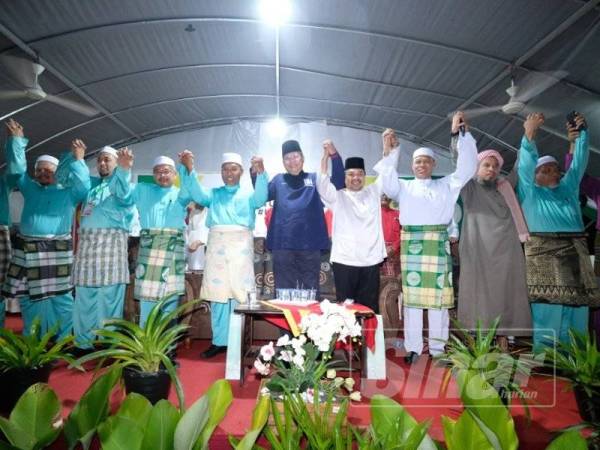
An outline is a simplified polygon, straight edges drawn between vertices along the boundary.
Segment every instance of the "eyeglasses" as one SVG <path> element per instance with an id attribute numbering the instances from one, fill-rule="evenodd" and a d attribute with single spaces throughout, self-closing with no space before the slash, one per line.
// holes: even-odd
<path id="1" fill-rule="evenodd" d="M 153 171 L 154 175 L 162 176 L 164 175 L 168 175 L 172 174 L 172 170 L 168 169 L 164 169 L 160 170 L 155 170 Z"/>

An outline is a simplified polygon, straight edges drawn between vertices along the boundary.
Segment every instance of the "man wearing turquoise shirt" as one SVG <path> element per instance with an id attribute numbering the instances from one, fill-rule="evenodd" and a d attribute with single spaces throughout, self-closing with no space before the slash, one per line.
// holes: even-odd
<path id="1" fill-rule="evenodd" d="M 266 203 L 268 195 L 268 178 L 265 172 L 262 158 L 256 157 L 252 159 L 253 172 L 258 173 L 254 190 L 241 188 L 239 183 L 243 172 L 241 155 L 234 153 L 224 153 L 222 158 L 221 173 L 224 186 L 209 190 L 200 185 L 193 167 L 193 153 L 186 151 L 181 154 L 181 162 L 185 167 L 180 173 L 182 182 L 196 203 L 209 208 L 206 224 L 209 230 L 204 274 L 200 297 L 211 301 L 212 345 L 200 356 L 210 358 L 226 351 L 229 331 L 230 316 L 235 308 L 236 302 L 245 303 L 250 292 L 255 292 L 253 229 L 255 224 L 255 211 Z"/>
<path id="2" fill-rule="evenodd" d="M 600 295 L 589 256 L 579 202 L 579 187 L 587 165 L 589 156 L 589 140 L 584 117 L 578 114 L 574 124 L 567 124 L 567 131 L 579 130 L 579 136 L 576 141 L 573 162 L 562 179 L 556 159 L 551 156 L 538 157 L 538 151 L 534 139 L 537 132 L 544 122 L 543 113 L 529 114 L 524 124 L 525 134 L 522 140 L 518 165 L 518 182 L 517 191 L 531 236 L 530 240 L 525 243 L 528 288 L 532 311 L 534 351 L 539 352 L 554 340 L 569 342 L 568 329 L 583 332 L 587 330 L 589 307 L 600 305 Z"/>
<path id="3" fill-rule="evenodd" d="M 127 246 L 129 227 L 133 214 L 133 207 L 127 199 L 128 186 L 125 181 L 114 174 L 117 163 L 118 153 L 113 147 L 105 146 L 100 151 L 97 158 L 97 170 L 100 177 L 91 177 L 91 188 L 82 206 L 77 252 L 73 270 L 73 283 L 75 287 L 75 299 L 73 323 L 76 345 L 81 349 L 91 349 L 95 335 L 93 330 L 101 328 L 106 320 L 113 318 L 122 318 L 126 286 L 129 281 Z"/>
<path id="4" fill-rule="evenodd" d="M 24 333 L 28 334 L 33 320 L 38 316 L 41 320 L 41 328 L 42 334 L 58 323 L 60 338 L 70 334 L 72 329 L 73 299 L 72 293 L 71 268 L 73 257 L 71 230 L 76 205 L 84 199 L 90 187 L 89 171 L 84 161 L 85 144 L 77 138 L 71 145 L 72 160 L 66 166 L 65 185 L 57 183 L 55 176 L 59 160 L 49 155 L 43 155 L 37 158 L 35 165 L 35 178 L 31 178 L 25 173 L 18 178 L 17 185 L 24 198 L 24 205 L 20 222 L 20 232 L 16 239 L 10 266 L 1 292 L 7 297 L 19 298 L 24 324 Z M 9 146 L 26 146 L 27 140 L 22 136 L 14 137 L 9 142 Z"/>
<path id="5" fill-rule="evenodd" d="M 141 228 L 140 237 L 140 246 L 136 265 L 135 276 L 134 298 L 140 302 L 140 325 L 144 326 L 151 310 L 157 301 L 165 301 L 163 311 L 167 313 L 176 308 L 180 298 L 185 292 L 184 277 L 185 273 L 184 240 L 183 232 L 185 226 L 186 206 L 191 200 L 186 190 L 177 188 L 174 183 L 177 174 L 174 161 L 167 156 L 160 156 L 155 159 L 153 165 L 153 174 L 155 183 L 139 183 L 133 186 L 130 184 L 133 155 L 129 149 L 123 149 L 119 157 L 119 166 L 116 170 L 116 175 L 121 181 L 120 186 L 128 191 L 125 198 L 138 209 Z"/>
<path id="6" fill-rule="evenodd" d="M 22 126 L 11 118 L 6 124 L 9 136 L 8 141 L 19 140 L 17 143 L 7 142 L 6 149 L 6 156 L 7 168 L 5 173 L 0 178 L 0 284 L 4 282 L 11 256 L 10 223 L 9 194 L 16 186 L 17 179 L 26 171 L 25 148 L 27 141 L 22 138 L 23 132 Z M 0 295 L 0 328 L 4 328 L 5 318 L 5 305 L 4 298 Z"/>

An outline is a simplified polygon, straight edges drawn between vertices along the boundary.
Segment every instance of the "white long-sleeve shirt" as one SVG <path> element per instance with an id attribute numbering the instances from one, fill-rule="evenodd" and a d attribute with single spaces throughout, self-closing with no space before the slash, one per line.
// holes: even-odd
<path id="1" fill-rule="evenodd" d="M 464 136 L 460 136 L 458 142 L 458 154 L 456 170 L 451 174 L 439 179 L 421 179 L 405 180 L 399 179 L 396 169 L 398 156 L 398 151 L 393 151 L 377 163 L 374 169 L 380 176 L 385 194 L 398 202 L 399 206 L 401 225 L 448 225 L 452 219 L 454 211 L 454 206 L 462 188 L 475 174 L 477 169 L 477 154 L 476 141 L 470 133 L 466 133 Z"/>
<path id="2" fill-rule="evenodd" d="M 358 191 L 351 191 L 347 189 L 337 190 L 326 174 L 319 174 L 317 180 L 317 190 L 323 201 L 332 211 L 333 216 L 332 229 L 332 244 L 330 261 L 346 265 L 358 267 L 365 267 L 380 264 L 387 255 L 383 235 L 380 200 L 382 189 L 380 180 Z"/>

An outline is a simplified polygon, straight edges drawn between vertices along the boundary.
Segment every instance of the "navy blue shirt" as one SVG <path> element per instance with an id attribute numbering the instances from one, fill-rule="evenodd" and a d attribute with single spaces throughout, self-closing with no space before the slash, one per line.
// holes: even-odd
<path id="1" fill-rule="evenodd" d="M 311 173 L 302 172 L 296 176 L 286 173 L 277 175 L 269 182 L 269 201 L 274 200 L 273 211 L 267 235 L 266 243 L 268 250 L 326 250 L 330 248 L 330 244 L 323 210 L 324 206 L 316 189 L 316 173 Z M 336 155 L 332 159 L 332 173 L 331 180 L 338 190 L 344 186 L 344 171 L 342 159 Z"/>

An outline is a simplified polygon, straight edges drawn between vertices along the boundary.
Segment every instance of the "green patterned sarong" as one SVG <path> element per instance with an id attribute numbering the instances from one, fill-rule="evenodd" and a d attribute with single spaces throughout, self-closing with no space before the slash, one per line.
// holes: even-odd
<path id="1" fill-rule="evenodd" d="M 134 298 L 138 300 L 157 301 L 176 295 L 185 295 L 185 271 L 184 240 L 182 230 L 172 229 L 141 229 L 139 251 L 135 273 L 135 279 Z"/>
<path id="2" fill-rule="evenodd" d="M 454 297 L 452 283 L 452 262 L 446 225 L 402 226 L 401 235 L 401 261 L 403 300 L 404 306 L 416 308 L 435 309 L 454 308 Z"/>

